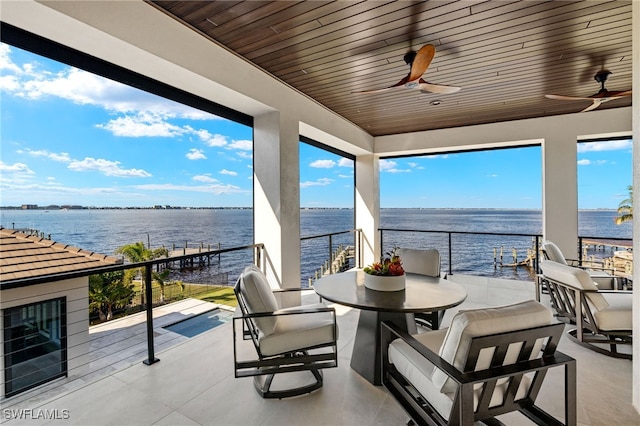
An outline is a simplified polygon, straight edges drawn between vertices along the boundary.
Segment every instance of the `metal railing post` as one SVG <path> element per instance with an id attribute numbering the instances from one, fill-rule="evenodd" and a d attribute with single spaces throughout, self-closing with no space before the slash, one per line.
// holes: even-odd
<path id="1" fill-rule="evenodd" d="M 329 262 L 329 274 L 333 274 L 334 273 L 333 268 L 333 259 L 332 240 L 332 235 L 330 235 L 328 236 L 329 240 L 329 258 L 328 256 Z"/>
<path id="2" fill-rule="evenodd" d="M 450 232 L 448 232 L 448 246 L 449 266 L 449 275 L 453 274 L 452 273 L 452 233 Z"/>
<path id="3" fill-rule="evenodd" d="M 154 347 L 153 324 L 153 310 L 152 287 L 152 263 L 147 263 L 145 266 L 145 291 L 147 295 L 146 300 L 147 305 L 146 308 L 147 335 L 148 351 L 148 359 L 142 362 L 147 365 L 151 365 L 161 360 L 155 357 Z"/>

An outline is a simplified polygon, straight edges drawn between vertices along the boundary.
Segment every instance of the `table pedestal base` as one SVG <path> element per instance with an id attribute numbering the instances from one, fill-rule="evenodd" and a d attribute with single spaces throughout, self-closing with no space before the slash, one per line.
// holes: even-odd
<path id="1" fill-rule="evenodd" d="M 378 386 L 382 385 L 382 366 L 380 340 L 380 330 L 382 321 L 389 321 L 411 334 L 417 333 L 415 319 L 413 313 L 404 313 L 384 312 L 365 310 L 361 310 L 360 313 L 351 360 L 351 368 L 357 372 L 371 383 Z"/>

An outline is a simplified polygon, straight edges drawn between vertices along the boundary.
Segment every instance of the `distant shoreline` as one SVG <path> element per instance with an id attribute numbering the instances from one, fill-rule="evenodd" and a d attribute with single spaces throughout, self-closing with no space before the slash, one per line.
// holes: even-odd
<path id="1" fill-rule="evenodd" d="M 10 206 L 0 206 L 0 210 L 9 210 L 28 211 L 41 210 L 39 211 L 78 210 L 253 210 L 253 207 L 199 207 L 177 206 L 162 206 L 142 207 L 138 206 L 116 207 L 74 206 L 38 206 L 34 207 Z M 381 210 L 453 210 L 462 211 L 466 210 L 485 211 L 542 211 L 542 209 L 530 208 L 504 207 L 498 207 L 494 208 L 488 207 L 381 207 Z M 354 210 L 350 207 L 300 207 L 300 210 Z M 617 208 L 579 208 L 578 211 L 617 211 Z"/>

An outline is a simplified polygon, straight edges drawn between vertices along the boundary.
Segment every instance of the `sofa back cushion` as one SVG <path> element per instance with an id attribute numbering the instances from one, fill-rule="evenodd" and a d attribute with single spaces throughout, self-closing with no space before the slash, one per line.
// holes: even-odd
<path id="1" fill-rule="evenodd" d="M 439 352 L 439 356 L 461 371 L 464 370 L 473 337 L 484 336 L 547 325 L 552 323 L 553 316 L 550 310 L 534 300 L 500 307 L 460 311 L 453 318 Z M 454 392 L 456 388 L 455 382 L 451 380 L 441 371 L 436 369 L 432 377 L 432 383 L 444 393 Z M 493 354 L 493 350 L 483 350 L 475 366 L 476 371 L 486 369 Z M 520 349 L 513 347 L 514 351 L 509 351 L 505 360 L 505 364 L 515 363 Z M 532 359 L 539 355 L 542 342 L 538 342 L 538 348 L 532 352 Z"/>
<path id="2" fill-rule="evenodd" d="M 580 290 L 598 290 L 598 288 L 587 271 L 549 260 L 545 260 L 539 263 L 544 276 L 550 279 Z M 596 311 L 602 311 L 610 306 L 602 294 L 596 293 L 587 293 L 587 298 Z"/>
<path id="3" fill-rule="evenodd" d="M 405 272 L 425 275 L 439 278 L 440 274 L 441 260 L 439 252 L 435 249 L 418 249 L 400 248 L 397 253 L 400 257 L 402 262 L 403 268 Z"/>

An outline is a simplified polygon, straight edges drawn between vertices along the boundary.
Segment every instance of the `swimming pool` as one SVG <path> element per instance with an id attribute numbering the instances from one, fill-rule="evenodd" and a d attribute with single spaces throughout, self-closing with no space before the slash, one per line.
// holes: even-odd
<path id="1" fill-rule="evenodd" d="M 204 332 L 223 324 L 229 322 L 234 313 L 221 310 L 217 308 L 212 310 L 204 312 L 189 318 L 180 321 L 164 327 L 164 329 L 180 334 L 187 337 L 193 337 Z"/>

